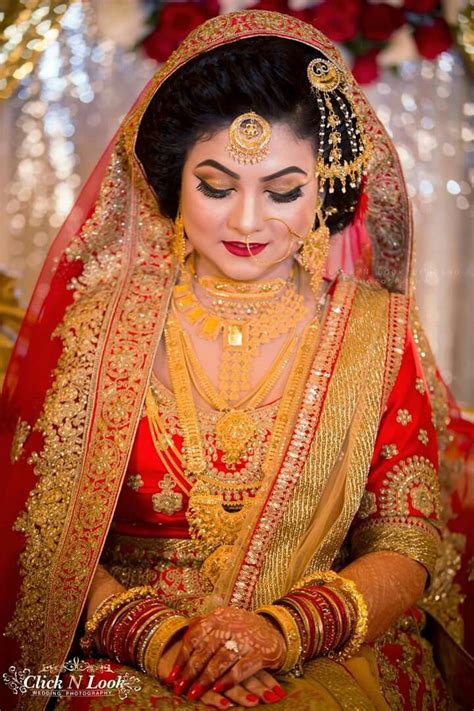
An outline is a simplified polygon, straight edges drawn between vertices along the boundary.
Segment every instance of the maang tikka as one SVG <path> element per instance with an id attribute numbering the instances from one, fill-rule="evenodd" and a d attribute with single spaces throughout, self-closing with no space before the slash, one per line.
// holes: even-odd
<path id="1" fill-rule="evenodd" d="M 240 115 L 230 125 L 228 134 L 229 138 L 229 143 L 227 149 L 233 159 L 240 163 L 247 164 L 253 164 L 261 161 L 269 155 L 269 144 L 271 136 L 271 127 L 267 120 L 255 112 L 251 111 Z"/>

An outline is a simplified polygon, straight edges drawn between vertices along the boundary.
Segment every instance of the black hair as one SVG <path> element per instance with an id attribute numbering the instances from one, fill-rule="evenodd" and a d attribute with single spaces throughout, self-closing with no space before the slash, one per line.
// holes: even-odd
<path id="1" fill-rule="evenodd" d="M 315 96 L 311 91 L 307 75 L 307 66 L 311 60 L 322 55 L 303 43 L 277 37 L 255 37 L 236 41 L 202 54 L 187 63 L 168 78 L 156 93 L 146 110 L 139 126 L 136 144 L 136 154 L 157 197 L 161 212 L 174 220 L 178 209 L 182 170 L 188 152 L 197 140 L 208 138 L 243 113 L 253 110 L 271 122 L 283 122 L 289 125 L 299 138 L 313 141 L 316 156 L 320 123 L 320 114 Z M 327 224 L 332 233 L 339 231 L 351 221 L 360 193 L 360 187 L 352 188 L 347 185 L 347 193 L 342 193 L 340 183 L 336 182 L 334 193 L 327 193 L 324 199 L 324 209 L 330 208 Z M 339 91 L 339 102 L 334 108 L 341 120 L 342 135 L 341 148 L 343 161 L 351 158 L 349 138 L 344 130 L 346 120 L 342 112 L 341 104 L 350 109 L 344 95 Z M 331 146 L 325 145 L 326 159 Z"/>

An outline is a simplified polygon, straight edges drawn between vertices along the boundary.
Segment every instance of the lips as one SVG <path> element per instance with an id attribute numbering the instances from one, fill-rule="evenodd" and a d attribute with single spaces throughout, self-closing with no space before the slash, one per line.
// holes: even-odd
<path id="1" fill-rule="evenodd" d="M 256 243 L 247 243 L 235 241 L 223 241 L 225 248 L 231 253 L 237 256 L 245 257 L 249 257 L 257 254 L 263 251 L 268 244 Z"/>

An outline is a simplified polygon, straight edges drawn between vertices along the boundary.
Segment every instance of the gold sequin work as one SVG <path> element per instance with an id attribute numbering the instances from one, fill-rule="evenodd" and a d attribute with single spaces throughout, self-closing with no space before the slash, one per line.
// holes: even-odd
<path id="1" fill-rule="evenodd" d="M 140 474 L 130 474 L 127 478 L 126 482 L 127 486 L 133 490 L 134 491 L 138 491 L 144 484 L 143 480 Z"/>
<path id="2" fill-rule="evenodd" d="M 19 418 L 17 424 L 14 435 L 11 449 L 10 458 L 12 464 L 16 463 L 21 457 L 25 443 L 31 431 L 31 426 L 25 421 Z"/>
<path id="3" fill-rule="evenodd" d="M 358 512 L 359 519 L 364 519 L 377 512 L 376 496 L 374 492 L 366 491 L 363 496 L 361 502 Z"/>
<path id="4" fill-rule="evenodd" d="M 406 517 L 410 515 L 410 500 L 412 506 L 418 509 L 423 515 L 428 507 L 428 498 L 431 502 L 431 508 L 439 517 L 439 485 L 434 465 L 427 459 L 417 455 L 398 462 L 387 474 L 382 487 L 380 497 L 380 508 L 383 516 L 401 516 Z M 412 494 L 421 485 L 424 492 L 423 496 Z M 420 503 L 423 499 L 423 510 L 416 507 L 416 502 Z"/>
<path id="5" fill-rule="evenodd" d="M 398 455 L 399 453 L 398 449 L 396 445 L 396 444 L 391 443 L 393 444 L 387 444 L 382 446 L 381 449 L 381 456 L 386 459 L 389 459 L 394 457 Z"/>
<path id="6" fill-rule="evenodd" d="M 396 421 L 403 426 L 407 426 L 412 420 L 412 417 L 409 411 L 406 409 L 401 408 L 397 412 Z"/>
<path id="7" fill-rule="evenodd" d="M 418 439 L 424 446 L 428 445 L 429 441 L 427 430 L 423 429 L 420 429 L 418 435 Z"/>
<path id="8" fill-rule="evenodd" d="M 421 378 L 416 378 L 415 387 L 418 393 L 422 395 L 424 395 L 426 391 L 424 380 Z"/>

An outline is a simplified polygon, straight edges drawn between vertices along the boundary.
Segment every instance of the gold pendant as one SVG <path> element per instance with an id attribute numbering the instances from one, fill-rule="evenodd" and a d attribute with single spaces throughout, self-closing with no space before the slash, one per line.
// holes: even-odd
<path id="1" fill-rule="evenodd" d="M 215 430 L 218 443 L 230 464 L 238 462 L 246 448 L 249 441 L 255 436 L 256 432 L 255 424 L 248 414 L 241 410 L 230 410 L 217 422 Z"/>

